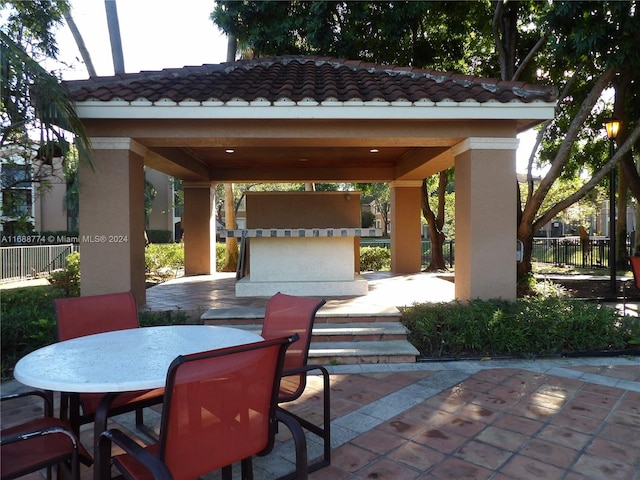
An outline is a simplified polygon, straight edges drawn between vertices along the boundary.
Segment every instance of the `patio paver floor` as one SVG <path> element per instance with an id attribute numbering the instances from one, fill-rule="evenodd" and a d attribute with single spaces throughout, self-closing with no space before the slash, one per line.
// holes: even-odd
<path id="1" fill-rule="evenodd" d="M 332 465 L 309 475 L 312 480 L 427 479 L 615 479 L 640 480 L 640 359 L 613 357 L 608 358 L 560 359 L 529 361 L 439 362 L 416 364 L 331 366 L 332 424 Z M 274 451 L 268 456 L 254 459 L 255 479 L 268 480 L 292 468 L 293 450 L 290 434 L 282 427 Z M 322 397 L 319 377 L 311 377 L 305 397 L 287 406 L 314 420 L 321 420 Z M 38 414 L 39 404 L 24 402 L 19 406 L 1 412 L 3 425 Z M 135 432 L 132 414 L 112 418 L 110 426 Z M 84 427 L 81 441 L 92 446 L 92 429 Z M 310 457 L 320 452 L 320 444 L 309 436 Z M 147 410 L 146 422 L 157 425 L 159 412 Z M 22 387 L 15 382 L 2 384 L 3 393 Z M 82 479 L 91 479 L 91 469 L 83 467 Z M 42 478 L 36 473 L 30 477 L 36 480 Z"/>

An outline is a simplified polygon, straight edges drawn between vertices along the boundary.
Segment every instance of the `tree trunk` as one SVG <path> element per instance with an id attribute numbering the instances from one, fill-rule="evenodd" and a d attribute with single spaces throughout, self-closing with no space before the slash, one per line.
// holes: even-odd
<path id="1" fill-rule="evenodd" d="M 68 11 L 63 14 L 66 22 L 70 30 L 84 62 L 90 77 L 96 77 L 97 75 L 87 48 L 82 36 L 74 21 L 70 11 Z"/>
<path id="2" fill-rule="evenodd" d="M 105 0 L 105 7 L 109 34 L 110 38 L 112 55 L 114 66 L 114 74 L 125 73 L 124 61 L 122 44 L 117 11 L 117 5 L 116 0 Z"/>
<path id="3" fill-rule="evenodd" d="M 632 249 L 630 253 L 632 256 L 636 256 L 640 255 L 640 235 L 637 229 L 637 226 L 640 225 L 640 208 L 635 208 L 635 221 L 636 229 L 634 233 L 633 240 Z M 636 168 L 640 168 L 639 164 Z"/>
<path id="4" fill-rule="evenodd" d="M 548 171 L 534 189 L 532 182 L 525 203 L 519 205 L 519 220 L 517 238 L 523 242 L 524 250 L 523 262 L 517 265 L 518 281 L 526 277 L 531 271 L 531 264 L 533 241 L 533 235 L 537 230 L 553 219 L 555 215 L 579 200 L 604 178 L 609 171 L 606 166 L 593 175 L 591 179 L 576 192 L 557 203 L 544 212 L 540 211 L 544 200 L 552 185 L 559 177 L 566 162 L 570 155 L 572 147 L 586 119 L 599 99 L 602 92 L 609 84 L 613 76 L 613 70 L 607 70 L 598 79 L 581 105 L 578 113 L 573 118 L 562 143 L 555 156 Z M 533 161 L 533 156 L 530 160 L 530 166 Z"/>
<path id="5" fill-rule="evenodd" d="M 389 236 L 388 230 L 389 214 L 389 202 L 385 201 L 376 200 L 375 202 L 380 213 L 382 221 L 382 234 L 384 238 Z"/>
<path id="6" fill-rule="evenodd" d="M 499 0 L 496 5 L 492 27 L 495 45 L 499 57 L 501 76 L 501 80 L 511 80 L 514 76 L 516 68 L 516 49 L 518 37 L 517 22 L 517 8 L 508 3 L 503 0 Z"/>
<path id="7" fill-rule="evenodd" d="M 640 178 L 638 178 L 632 151 L 623 156 L 618 169 L 618 189 L 617 208 L 616 231 L 616 265 L 618 269 L 626 269 L 628 265 L 627 257 L 634 252 L 627 252 L 626 248 L 627 226 L 627 194 L 630 189 L 634 197 L 638 200 L 638 189 L 640 186 Z M 624 111 L 630 84 L 633 76 L 629 70 L 625 70 L 621 75 L 615 77 L 613 82 L 615 89 L 614 111 L 613 117 L 619 120 L 623 118 Z M 621 127 L 616 141 L 617 145 L 622 145 L 628 136 L 628 126 L 621 122 Z"/>
<path id="8" fill-rule="evenodd" d="M 427 221 L 429 235 L 431 246 L 431 260 L 425 271 L 442 271 L 447 270 L 446 264 L 444 258 L 444 248 L 445 236 L 443 232 L 444 220 L 444 195 L 446 190 L 447 178 L 447 172 L 443 171 L 439 174 L 438 197 L 438 215 L 436 216 L 429 205 L 428 194 L 427 181 L 423 179 L 421 196 L 422 210 L 424 216 Z"/>
<path id="9" fill-rule="evenodd" d="M 225 243 L 225 259 L 223 264 L 222 271 L 229 272 L 236 271 L 238 263 L 238 245 L 236 237 L 227 237 Z M 227 229 L 235 229 L 236 225 L 235 210 L 233 190 L 233 183 L 224 183 L 225 193 L 225 224 Z"/>
<path id="10" fill-rule="evenodd" d="M 523 245 L 523 258 L 521 263 L 517 263 L 517 279 L 520 281 L 525 278 L 531 271 L 534 231 L 530 223 L 520 223 L 518 228 L 517 239 L 521 241 Z"/>
<path id="11" fill-rule="evenodd" d="M 616 248 L 615 252 L 616 256 L 616 266 L 620 269 L 625 269 L 628 264 L 627 260 L 628 254 L 626 250 L 627 224 L 626 218 L 627 206 L 627 197 L 628 185 L 625 177 L 619 169 L 618 194 L 617 203 L 616 234 Z"/>

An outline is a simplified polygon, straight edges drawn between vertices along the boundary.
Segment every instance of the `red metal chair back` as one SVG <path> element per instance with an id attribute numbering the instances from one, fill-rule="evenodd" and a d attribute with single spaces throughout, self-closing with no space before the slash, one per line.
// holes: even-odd
<path id="1" fill-rule="evenodd" d="M 51 467 L 57 465 L 68 464 L 71 475 L 71 480 L 79 480 L 79 468 L 78 461 L 82 461 L 86 465 L 91 465 L 93 461 L 90 455 L 78 440 L 69 424 L 52 416 L 53 412 L 52 396 L 40 391 L 27 391 L 21 393 L 13 394 L 2 397 L 2 402 L 32 396 L 39 396 L 44 400 L 45 404 L 44 412 L 46 416 L 34 418 L 25 422 L 2 429 L 0 433 L 2 438 L 0 452 L 0 479 L 5 480 L 10 480 L 31 474 L 45 468 L 47 469 L 47 479 L 51 480 Z"/>
<path id="2" fill-rule="evenodd" d="M 54 303 L 57 321 L 58 340 L 61 341 L 93 334 L 139 327 L 139 323 L 135 298 L 131 292 L 118 293 L 79 297 L 75 297 L 54 299 Z"/>
<path id="3" fill-rule="evenodd" d="M 56 315 L 58 340 L 62 341 L 84 336 L 112 331 L 139 328 L 139 322 L 135 297 L 131 292 L 54 299 L 54 306 Z M 94 415 L 104 396 L 104 393 L 78 393 L 79 405 L 74 395 L 62 394 L 61 409 L 65 411 L 62 415 L 66 418 L 68 406 L 70 402 L 68 416 L 74 431 L 79 432 L 79 426 L 94 421 Z M 109 409 L 110 415 L 136 410 L 136 424 L 138 428 L 144 428 L 143 407 L 162 403 L 163 389 L 153 390 L 123 393 L 114 399 Z M 107 425 L 95 425 L 96 430 L 105 429 Z M 79 410 L 82 405 L 82 414 Z"/>
<path id="4" fill-rule="evenodd" d="M 261 337 L 267 339 L 298 334 L 299 340 L 287 349 L 283 371 L 284 378 L 281 385 L 280 402 L 287 398 L 300 396 L 306 386 L 306 372 L 291 374 L 307 364 L 312 331 L 317 311 L 325 304 L 325 300 L 276 293 L 269 301 L 266 310 Z"/>
<path id="5" fill-rule="evenodd" d="M 272 448 L 276 428 L 275 414 L 277 403 L 277 390 L 286 349 L 294 339 L 285 337 L 251 344 L 178 357 L 169 368 L 165 389 L 166 394 L 162 416 L 158 454 L 171 471 L 174 479 L 188 479 L 195 478 L 256 454 L 266 453 Z"/>
<path id="6" fill-rule="evenodd" d="M 634 283 L 636 287 L 636 288 L 640 289 L 640 256 L 630 256 L 629 259 L 633 274 L 634 278 Z"/>

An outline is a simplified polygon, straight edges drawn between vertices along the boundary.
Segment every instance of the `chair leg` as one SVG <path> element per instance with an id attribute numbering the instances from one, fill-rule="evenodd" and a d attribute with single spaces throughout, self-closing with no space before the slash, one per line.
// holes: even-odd
<path id="1" fill-rule="evenodd" d="M 222 480 L 232 480 L 232 467 L 233 466 L 229 465 L 224 467 L 221 470 L 221 476 Z"/>
<path id="2" fill-rule="evenodd" d="M 69 402 L 68 415 L 69 423 L 77 437 L 80 433 L 80 427 L 81 423 L 80 416 L 80 398 L 78 394 L 71 393 L 73 394 L 69 394 Z"/>
<path id="3" fill-rule="evenodd" d="M 331 460 L 331 437 L 330 430 L 331 432 L 330 402 L 330 380 L 329 373 L 325 370 L 322 371 L 323 377 L 323 383 L 324 389 L 323 394 L 324 398 L 323 405 L 323 434 L 322 436 L 324 444 L 324 464 L 321 466 L 326 466 L 330 464 Z"/>
<path id="4" fill-rule="evenodd" d="M 242 480 L 253 480 L 253 476 L 252 459 L 251 457 L 247 458 L 246 458 L 241 461 L 241 476 Z"/>
<path id="5" fill-rule="evenodd" d="M 330 406 L 330 377 L 328 371 L 319 365 L 314 367 L 319 369 L 323 376 L 323 426 L 321 427 L 295 414 L 291 414 L 298 422 L 302 428 L 322 438 L 323 444 L 323 455 L 316 461 L 308 465 L 308 472 L 314 472 L 331 464 L 331 429 Z"/>
<path id="6" fill-rule="evenodd" d="M 140 426 L 144 425 L 144 419 L 143 410 L 144 409 L 140 408 L 135 410 L 135 417 L 136 427 L 140 428 Z"/>
<path id="7" fill-rule="evenodd" d="M 307 446 L 305 434 L 297 420 L 290 414 L 279 407 L 277 408 L 276 415 L 278 421 L 283 423 L 288 428 L 292 434 L 294 442 L 296 454 L 296 471 L 289 474 L 278 478 L 278 480 L 306 480 L 308 476 L 308 471 Z"/>
<path id="8" fill-rule="evenodd" d="M 323 455 L 311 463 L 307 463 L 307 473 L 314 472 L 331 464 L 331 428 L 330 405 L 330 376 L 328 371 L 324 367 L 317 365 L 308 366 L 308 371 L 313 370 L 319 370 L 323 378 L 323 427 L 310 422 L 306 419 L 278 407 L 279 411 L 284 412 L 289 416 L 302 428 L 320 437 L 323 442 Z M 297 476 L 293 473 L 279 478 L 278 480 L 294 480 Z"/>

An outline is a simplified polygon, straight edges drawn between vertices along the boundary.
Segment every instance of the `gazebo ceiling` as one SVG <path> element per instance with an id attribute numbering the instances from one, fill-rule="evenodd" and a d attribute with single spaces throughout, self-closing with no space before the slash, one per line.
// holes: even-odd
<path id="1" fill-rule="evenodd" d="M 113 76 L 65 82 L 90 135 L 96 138 L 131 138 L 148 149 L 145 159 L 147 165 L 186 180 L 217 181 L 366 181 L 419 180 L 453 164 L 450 148 L 469 137 L 510 138 L 552 116 L 556 100 L 556 90 L 550 87 L 425 70 L 316 57 L 278 57 Z"/>

